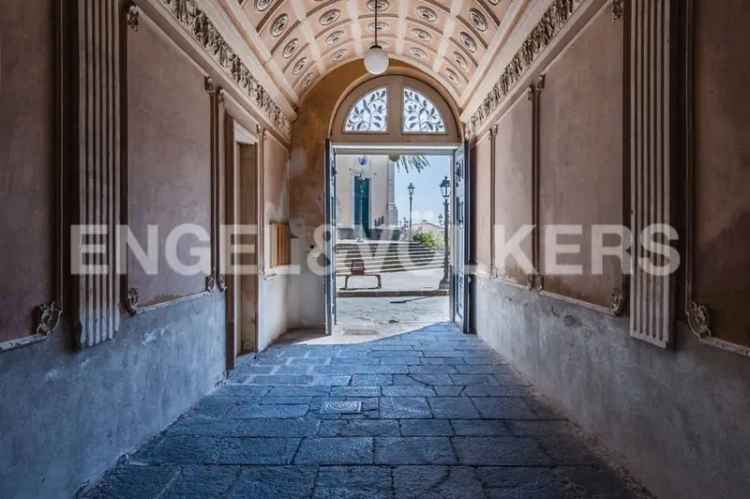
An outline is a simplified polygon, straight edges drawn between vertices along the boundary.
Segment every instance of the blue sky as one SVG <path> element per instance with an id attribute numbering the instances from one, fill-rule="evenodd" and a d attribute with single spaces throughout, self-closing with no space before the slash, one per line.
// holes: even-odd
<path id="1" fill-rule="evenodd" d="M 443 200 L 439 186 L 445 176 L 449 175 L 452 156 L 426 156 L 431 165 L 419 173 L 411 170 L 408 174 L 401 169 L 397 171 L 395 189 L 400 221 L 409 216 L 409 205 L 408 186 L 410 182 L 414 182 L 415 190 L 413 208 L 413 222 L 417 223 L 424 219 L 438 224 L 438 215 L 443 213 Z"/>

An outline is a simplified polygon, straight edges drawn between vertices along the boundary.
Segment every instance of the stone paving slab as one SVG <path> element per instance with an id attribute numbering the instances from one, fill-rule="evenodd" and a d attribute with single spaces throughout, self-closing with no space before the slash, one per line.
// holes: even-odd
<path id="1" fill-rule="evenodd" d="M 450 326 L 438 323 L 409 333 L 356 344 L 307 345 L 281 342 L 254 357 L 241 360 L 225 386 L 203 399 L 176 422 L 111 471 L 82 497 L 101 499 L 229 498 L 276 499 L 296 498 L 315 499 L 443 498 L 460 499 L 509 498 L 519 499 L 570 498 L 622 499 L 650 497 L 611 469 L 577 437 L 574 426 L 533 396 L 532 388 L 477 337 L 462 336 Z"/>

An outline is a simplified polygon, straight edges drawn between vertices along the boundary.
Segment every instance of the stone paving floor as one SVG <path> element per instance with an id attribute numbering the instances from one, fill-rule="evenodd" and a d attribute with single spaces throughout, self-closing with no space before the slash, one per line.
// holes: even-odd
<path id="1" fill-rule="evenodd" d="M 625 498 L 649 496 L 606 464 L 576 437 L 574 427 L 542 404 L 507 364 L 476 337 L 462 336 L 449 325 L 434 324 L 409 333 L 357 344 L 317 345 L 282 342 L 236 368 L 226 385 L 207 397 L 156 438 L 112 469 L 84 498 L 248 498 L 252 499 L 323 498 L 435 498 L 469 499 L 530 498 Z"/>

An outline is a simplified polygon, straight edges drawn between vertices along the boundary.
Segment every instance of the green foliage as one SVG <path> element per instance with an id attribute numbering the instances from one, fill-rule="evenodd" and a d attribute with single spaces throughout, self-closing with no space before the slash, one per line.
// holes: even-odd
<path id="1" fill-rule="evenodd" d="M 424 246 L 430 249 L 435 250 L 441 249 L 443 245 L 443 240 L 431 232 L 420 232 L 413 235 L 413 241 L 421 243 Z"/>

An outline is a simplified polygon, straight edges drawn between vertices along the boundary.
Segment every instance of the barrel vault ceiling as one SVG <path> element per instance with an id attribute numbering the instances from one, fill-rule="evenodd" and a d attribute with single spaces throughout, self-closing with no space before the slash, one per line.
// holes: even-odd
<path id="1" fill-rule="evenodd" d="M 500 48 L 527 5 L 529 0 L 219 0 L 219 4 L 241 34 L 260 63 L 293 105 L 298 105 L 307 90 L 333 69 L 352 60 L 362 58 L 373 41 L 376 28 L 381 46 L 394 58 L 412 64 L 440 81 L 462 108 L 485 73 L 493 56 Z M 374 10 L 378 1 L 378 26 L 374 26 Z"/>

